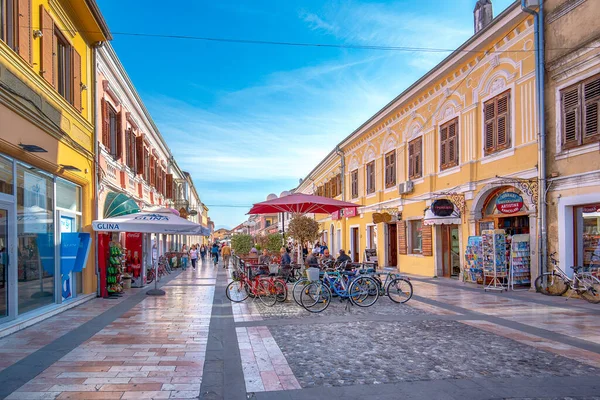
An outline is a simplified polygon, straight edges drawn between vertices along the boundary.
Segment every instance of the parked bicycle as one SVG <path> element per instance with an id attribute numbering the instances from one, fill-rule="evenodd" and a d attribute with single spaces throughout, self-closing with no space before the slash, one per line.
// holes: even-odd
<path id="1" fill-rule="evenodd" d="M 409 278 L 403 277 L 396 273 L 397 269 L 393 267 L 383 267 L 383 273 L 377 271 L 373 268 L 369 268 L 362 272 L 372 276 L 378 284 L 378 288 L 380 296 L 386 295 L 388 297 L 394 302 L 400 304 L 405 303 L 410 300 L 413 294 L 413 288 Z M 381 279 L 383 274 L 385 274 L 385 281 Z"/>
<path id="2" fill-rule="evenodd" d="M 244 272 L 240 271 L 234 271 L 233 276 L 234 280 L 227 285 L 226 290 L 226 297 L 233 302 L 241 302 L 245 300 L 249 297 L 258 298 L 265 306 L 272 306 L 278 301 L 284 301 L 287 297 L 287 287 L 284 281 L 270 277 L 262 277 L 258 274 L 254 274 L 250 276 Z"/>
<path id="3" fill-rule="evenodd" d="M 584 272 L 580 266 L 573 266 L 573 278 L 570 278 L 558 265 L 558 261 L 555 257 L 556 252 L 549 256 L 551 264 L 553 265 L 553 270 L 542 274 L 535 279 L 534 286 L 537 292 L 550 296 L 562 296 L 570 289 L 573 291 L 569 297 L 576 293 L 581 297 L 591 303 L 597 304 L 600 303 L 600 280 L 590 272 Z"/>

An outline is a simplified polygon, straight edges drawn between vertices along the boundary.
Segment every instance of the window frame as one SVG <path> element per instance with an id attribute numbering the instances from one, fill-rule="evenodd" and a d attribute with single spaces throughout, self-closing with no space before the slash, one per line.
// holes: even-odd
<path id="1" fill-rule="evenodd" d="M 512 115 L 512 97 L 511 88 L 498 94 L 483 102 L 482 112 L 483 128 L 483 152 L 484 156 L 490 156 L 511 148 L 512 146 L 512 125 L 511 121 Z M 498 144 L 499 140 L 498 132 L 498 122 L 501 118 L 505 118 L 505 128 L 506 142 L 503 144 Z M 488 124 L 493 124 L 493 142 L 492 146 L 488 147 L 487 142 L 487 130 Z M 507 98 L 506 111 L 501 113 L 498 110 L 498 106 L 499 100 L 503 99 Z M 494 105 L 493 114 L 495 115 L 491 118 L 488 118 L 486 114 L 487 108 L 490 103 Z"/>
<path id="2" fill-rule="evenodd" d="M 423 177 L 423 136 L 420 136 L 408 142 L 408 146 L 409 178 L 411 180 L 419 179 Z M 418 143 L 419 152 L 415 154 L 415 147 Z"/>
<path id="3" fill-rule="evenodd" d="M 439 130 L 439 151 L 440 157 L 439 159 L 440 171 L 442 171 L 455 167 L 459 165 L 459 118 L 456 117 L 440 125 Z M 451 158 L 450 145 L 453 141 L 454 157 Z M 450 130 L 454 125 L 454 135 L 450 137 Z M 446 130 L 446 137 L 444 140 L 444 130 Z"/>
<path id="4" fill-rule="evenodd" d="M 117 117 L 118 119 L 118 114 L 112 104 L 105 100 L 105 107 L 107 107 L 106 111 L 108 119 L 108 124 L 107 128 L 108 130 L 106 138 L 108 141 L 108 143 L 103 143 L 108 153 L 114 158 L 116 158 L 117 152 L 117 144 L 118 126 Z"/>
<path id="5" fill-rule="evenodd" d="M 18 46 L 18 0 L 0 0 L 0 39 L 13 50 L 17 52 Z"/>
<path id="6" fill-rule="evenodd" d="M 366 183 L 365 188 L 367 196 L 368 195 L 375 193 L 376 189 L 376 183 L 375 164 L 375 160 L 368 162 L 365 166 L 366 179 Z"/>
<path id="7" fill-rule="evenodd" d="M 136 136 L 134 131 L 132 128 L 128 128 L 126 132 L 126 158 L 125 163 L 128 168 L 135 173 L 136 171 Z"/>
<path id="8" fill-rule="evenodd" d="M 350 176 L 351 186 L 351 199 L 355 199 L 359 197 L 358 188 L 358 169 L 354 169 L 356 170 L 351 171 Z"/>
<path id="9" fill-rule="evenodd" d="M 71 104 L 73 104 L 74 95 L 73 80 L 73 67 L 72 46 L 65 36 L 55 26 L 54 34 L 56 42 L 55 54 L 56 60 L 55 66 L 56 82 L 56 91 Z"/>
<path id="10" fill-rule="evenodd" d="M 588 101 L 585 97 L 586 93 L 586 85 L 596 81 L 600 86 L 600 74 L 595 74 L 559 90 L 559 98 L 561 122 L 560 126 L 561 130 L 560 137 L 560 150 L 563 151 L 598 142 L 600 141 L 600 93 Z M 596 132 L 588 137 L 587 133 L 587 127 L 588 105 L 596 104 Z M 566 136 L 567 128 L 567 114 L 574 111 L 575 121 L 575 140 L 567 142 Z M 565 112 L 565 94 L 577 89 L 577 104 Z"/>
<path id="11" fill-rule="evenodd" d="M 414 255 L 423 255 L 423 239 L 422 235 L 423 221 L 422 219 L 416 219 L 414 220 L 407 220 L 407 233 L 408 245 L 407 254 Z M 413 235 L 415 231 L 418 231 L 417 237 L 420 242 L 420 248 L 415 248 L 414 238 Z M 420 228 L 415 228 L 415 224 L 420 223 Z"/>
<path id="12" fill-rule="evenodd" d="M 385 188 L 388 189 L 396 186 L 397 181 L 396 166 L 396 161 L 397 159 L 395 150 L 392 150 L 384 155 L 385 184 Z"/>

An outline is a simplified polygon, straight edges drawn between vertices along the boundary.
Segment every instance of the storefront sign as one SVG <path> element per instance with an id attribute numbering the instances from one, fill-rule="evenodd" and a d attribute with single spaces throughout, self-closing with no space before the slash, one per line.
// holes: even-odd
<path id="1" fill-rule="evenodd" d="M 332 220 L 339 220 L 340 218 L 340 211 L 335 211 L 335 212 L 331 214 Z"/>
<path id="2" fill-rule="evenodd" d="M 345 208 L 343 209 L 343 213 L 344 217 L 350 218 L 351 217 L 355 217 L 357 214 L 357 208 L 355 207 L 348 207 L 350 208 Z"/>
<path id="3" fill-rule="evenodd" d="M 583 213 L 591 213 L 600 212 L 600 204 L 593 204 L 595 205 L 591 205 L 583 206 Z"/>
<path id="4" fill-rule="evenodd" d="M 106 230 L 108 231 L 113 230 L 117 231 L 120 229 L 118 224 L 108 223 L 96 223 L 95 226 L 95 230 Z"/>
<path id="5" fill-rule="evenodd" d="M 434 215 L 440 217 L 447 217 L 452 215 L 455 209 L 454 205 L 450 200 L 446 199 L 438 199 L 433 202 L 431 206 L 431 210 Z"/>
<path id="6" fill-rule="evenodd" d="M 496 201 L 496 207 L 501 213 L 506 214 L 513 214 L 519 212 L 523 206 L 523 198 L 519 194 L 512 192 L 506 192 L 499 195 Z"/>

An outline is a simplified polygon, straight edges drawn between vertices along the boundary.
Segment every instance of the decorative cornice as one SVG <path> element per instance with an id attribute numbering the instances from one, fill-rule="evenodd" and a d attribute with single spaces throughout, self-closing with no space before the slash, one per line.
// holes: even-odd
<path id="1" fill-rule="evenodd" d="M 554 11 L 546 17 L 547 24 L 550 24 L 567 14 L 588 0 L 570 0 L 560 6 Z"/>

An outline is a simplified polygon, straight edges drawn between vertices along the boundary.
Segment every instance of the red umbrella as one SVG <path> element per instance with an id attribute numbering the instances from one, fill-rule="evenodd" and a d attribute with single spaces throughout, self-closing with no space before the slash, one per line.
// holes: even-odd
<path id="1" fill-rule="evenodd" d="M 290 195 L 269 200 L 260 203 L 254 204 L 248 214 L 272 214 L 282 212 L 304 214 L 311 213 L 330 214 L 345 208 L 357 208 L 355 204 L 324 197 L 299 193 L 295 193 Z"/>

